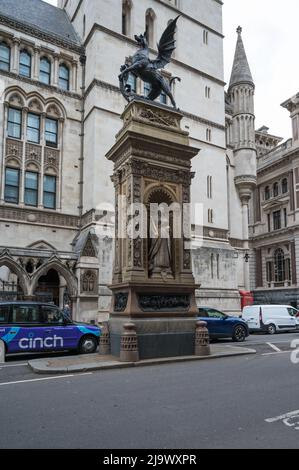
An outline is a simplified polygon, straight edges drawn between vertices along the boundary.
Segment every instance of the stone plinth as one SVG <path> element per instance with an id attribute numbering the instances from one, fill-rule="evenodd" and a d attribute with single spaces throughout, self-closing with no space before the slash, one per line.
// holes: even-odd
<path id="1" fill-rule="evenodd" d="M 111 354 L 120 354 L 120 337 L 124 323 L 132 321 L 136 326 L 141 359 L 177 355 L 193 354 L 197 311 L 195 299 L 195 284 L 192 272 L 190 244 L 190 233 L 186 231 L 178 233 L 174 227 L 174 219 L 181 222 L 181 227 L 189 225 L 183 206 L 190 204 L 190 188 L 193 175 L 191 171 L 191 160 L 199 151 L 190 146 L 188 133 L 181 129 L 182 114 L 176 110 L 142 99 L 131 102 L 126 108 L 122 116 L 123 127 L 116 137 L 116 143 L 106 156 L 109 160 L 114 162 L 114 173 L 112 178 L 115 187 L 116 201 L 116 224 L 115 258 L 113 282 L 110 288 L 113 294 L 109 328 L 111 335 Z M 169 226 L 169 238 L 162 236 L 161 222 L 153 224 L 152 207 L 162 205 L 170 209 Z M 148 229 L 153 225 L 156 231 L 156 237 Z M 131 228 L 135 228 L 134 237 L 130 236 Z"/>

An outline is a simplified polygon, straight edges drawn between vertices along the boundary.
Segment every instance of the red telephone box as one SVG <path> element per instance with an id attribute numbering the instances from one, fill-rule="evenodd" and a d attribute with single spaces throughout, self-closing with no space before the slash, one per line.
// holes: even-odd
<path id="1" fill-rule="evenodd" d="M 244 307 L 248 306 L 253 305 L 254 301 L 254 298 L 252 292 L 248 291 L 240 291 L 241 299 L 241 309 L 243 310 Z"/>

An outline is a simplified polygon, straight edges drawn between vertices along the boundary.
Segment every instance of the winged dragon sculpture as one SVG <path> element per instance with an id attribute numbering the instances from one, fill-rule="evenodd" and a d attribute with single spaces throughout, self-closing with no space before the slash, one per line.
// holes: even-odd
<path id="1" fill-rule="evenodd" d="M 158 57 L 154 60 L 149 59 L 149 45 L 146 33 L 139 35 L 135 35 L 135 39 L 139 46 L 139 50 L 133 55 L 131 65 L 126 64 L 121 67 L 121 74 L 119 75 L 120 89 L 126 100 L 130 102 L 138 95 L 131 90 L 131 86 L 127 83 L 130 73 L 139 78 L 144 82 L 148 83 L 151 87 L 149 94 L 146 98 L 153 101 L 163 92 L 170 98 L 172 104 L 176 109 L 176 104 L 171 89 L 171 85 L 174 80 L 182 80 L 178 77 L 172 77 L 169 82 L 163 77 L 159 70 L 164 68 L 171 60 L 172 53 L 175 49 L 175 38 L 176 27 L 179 16 L 170 21 L 162 36 L 158 45 Z"/>

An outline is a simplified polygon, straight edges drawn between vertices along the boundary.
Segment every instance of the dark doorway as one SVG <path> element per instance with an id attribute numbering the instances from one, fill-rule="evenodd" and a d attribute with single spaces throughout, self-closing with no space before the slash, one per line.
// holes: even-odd
<path id="1" fill-rule="evenodd" d="M 54 304 L 59 307 L 59 291 L 60 281 L 59 276 L 56 270 L 52 269 L 51 268 L 45 276 L 41 276 L 38 282 L 38 285 L 35 294 L 36 298 L 38 301 L 55 303 Z"/>

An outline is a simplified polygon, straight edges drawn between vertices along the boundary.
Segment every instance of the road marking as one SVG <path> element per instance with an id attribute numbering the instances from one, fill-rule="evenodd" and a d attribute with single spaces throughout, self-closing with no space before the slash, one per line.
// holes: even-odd
<path id="1" fill-rule="evenodd" d="M 293 351 L 281 351 L 279 352 L 267 353 L 263 353 L 260 355 L 265 356 L 279 355 L 282 354 L 289 354 Z"/>
<path id="2" fill-rule="evenodd" d="M 82 376 L 93 375 L 92 371 L 91 373 L 73 374 L 60 376 L 48 377 L 36 379 L 32 379 L 19 381 L 9 382 L 4 383 L 0 383 L 0 386 L 4 386 L 18 384 L 28 383 L 45 381 L 50 380 L 54 380 L 70 378 L 78 376 Z"/>
<path id="3" fill-rule="evenodd" d="M 268 345 L 275 351 L 277 352 L 281 352 L 281 348 L 280 350 L 278 347 L 271 343 L 265 343 Z"/>
<path id="4" fill-rule="evenodd" d="M 290 424 L 287 420 L 293 418 L 298 418 L 299 420 L 299 410 L 294 411 L 290 412 L 289 412 L 285 414 L 271 418 L 266 419 L 265 421 L 268 423 L 273 423 L 279 421 L 283 421 L 286 425 L 291 427 L 294 426 L 299 423 Z M 299 429 L 299 428 L 295 428 L 295 429 Z"/>

